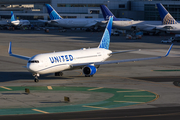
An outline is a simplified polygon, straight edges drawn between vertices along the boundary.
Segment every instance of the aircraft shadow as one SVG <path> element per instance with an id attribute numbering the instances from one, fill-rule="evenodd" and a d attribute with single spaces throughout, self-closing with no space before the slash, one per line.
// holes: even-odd
<path id="1" fill-rule="evenodd" d="M 180 83 L 180 76 L 151 76 L 149 77 L 131 77 L 134 79 L 142 80 L 154 82 L 170 82 L 179 81 Z"/>
<path id="2" fill-rule="evenodd" d="M 19 80 L 30 80 L 30 81 L 34 80 L 34 78 L 31 73 L 25 72 L 0 72 L 0 82 L 5 82 Z M 44 80 L 54 79 L 55 80 L 59 79 L 57 80 L 61 80 L 64 79 L 62 80 L 67 79 L 74 79 L 72 78 L 67 77 L 53 76 L 52 74 L 48 74 L 46 75 L 42 75 L 38 78 Z"/>

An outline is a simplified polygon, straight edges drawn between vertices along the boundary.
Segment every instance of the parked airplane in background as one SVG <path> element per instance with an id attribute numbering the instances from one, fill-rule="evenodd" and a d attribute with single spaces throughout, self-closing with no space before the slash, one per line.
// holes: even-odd
<path id="1" fill-rule="evenodd" d="M 59 15 L 51 5 L 47 4 L 45 4 L 49 14 L 51 21 L 47 23 L 53 24 L 52 25 L 61 27 L 66 28 L 88 28 L 96 26 L 99 23 L 97 22 L 101 23 L 99 22 L 103 21 L 103 18 L 88 18 L 90 19 L 86 18 L 78 18 L 64 19 Z"/>
<path id="2" fill-rule="evenodd" d="M 129 59 L 124 60 L 104 61 L 107 59 L 113 54 L 126 52 L 133 51 L 131 50 L 125 51 L 113 52 L 109 50 L 110 38 L 112 26 L 113 18 L 111 16 L 105 30 L 100 43 L 98 47 L 96 48 L 92 48 L 76 50 L 60 52 L 47 53 L 43 54 L 38 54 L 32 57 L 28 57 L 15 54 L 12 53 L 11 48 L 11 42 L 10 42 L 8 51 L 9 55 L 15 57 L 26 60 L 28 61 L 27 65 L 27 69 L 31 72 L 35 78 L 34 82 L 38 82 L 38 76 L 41 74 L 55 73 L 56 76 L 62 76 L 62 71 L 68 70 L 77 69 L 79 68 L 83 70 L 83 72 L 87 78 L 88 77 L 93 76 L 97 71 L 100 65 L 106 64 L 119 63 L 124 62 L 139 61 L 144 60 L 157 59 L 168 56 L 172 47 L 172 44 L 165 56 L 162 56 L 145 58 Z"/>
<path id="3" fill-rule="evenodd" d="M 9 25 L 8 22 L 8 20 L 3 19 L 1 20 L 0 21 L 0 26 L 5 26 Z"/>
<path id="4" fill-rule="evenodd" d="M 101 21 L 105 21 L 104 20 L 103 18 L 71 18 L 63 19 L 55 10 L 51 5 L 47 4 L 45 4 L 49 14 L 49 16 L 51 20 L 46 22 L 52 25 L 61 27 L 66 28 L 92 28 L 103 27 L 107 26 Z M 120 18 L 120 20 L 129 20 L 131 19 L 124 18 Z M 45 20 L 40 20 L 43 21 Z"/>
<path id="5" fill-rule="evenodd" d="M 118 28 L 116 29 L 127 30 L 136 30 L 140 29 L 139 30 L 153 33 L 157 33 L 158 31 L 156 30 L 156 26 L 158 25 L 162 25 L 161 21 L 133 21 L 135 20 L 127 21 L 123 21 L 116 18 L 113 14 L 105 5 L 101 5 L 100 7 L 102 11 L 104 19 L 105 20 L 107 21 L 109 18 L 109 16 L 113 16 L 113 27 Z"/>
<path id="6" fill-rule="evenodd" d="M 158 30 L 172 33 L 176 33 L 174 34 L 179 33 L 180 35 L 180 25 L 170 14 L 164 7 L 161 3 L 158 3 L 156 4 L 162 21 L 162 24 L 164 25 L 158 26 L 155 28 L 158 29 Z"/>
<path id="7" fill-rule="evenodd" d="M 30 22 L 27 20 L 15 20 L 14 14 L 12 10 L 11 12 L 11 24 L 17 26 L 26 26 L 30 25 Z"/>

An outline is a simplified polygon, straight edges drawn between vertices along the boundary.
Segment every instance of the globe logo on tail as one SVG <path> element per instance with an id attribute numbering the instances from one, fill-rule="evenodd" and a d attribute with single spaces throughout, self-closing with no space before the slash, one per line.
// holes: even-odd
<path id="1" fill-rule="evenodd" d="M 168 13 L 164 18 L 163 20 L 163 24 L 177 24 L 176 20 Z"/>

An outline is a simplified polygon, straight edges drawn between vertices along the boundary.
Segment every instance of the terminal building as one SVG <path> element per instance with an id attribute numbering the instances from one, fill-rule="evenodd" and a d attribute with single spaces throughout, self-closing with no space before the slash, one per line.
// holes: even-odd
<path id="1" fill-rule="evenodd" d="M 45 4 L 51 4 L 58 13 L 64 18 L 101 18 L 103 17 L 99 6 L 102 4 L 106 5 L 113 13 L 116 17 L 121 18 L 129 18 L 135 20 L 160 20 L 160 18 L 156 5 L 156 3 L 162 3 L 171 14 L 176 20 L 180 20 L 180 1 L 178 0 L 0 0 L 0 19 L 10 19 L 10 11 L 13 11 L 17 19 L 37 20 L 39 19 L 48 20 L 49 18 Z"/>

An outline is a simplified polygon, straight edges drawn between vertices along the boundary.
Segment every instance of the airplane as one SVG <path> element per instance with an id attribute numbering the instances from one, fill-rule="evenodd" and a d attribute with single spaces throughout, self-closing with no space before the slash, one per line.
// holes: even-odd
<path id="1" fill-rule="evenodd" d="M 99 45 L 97 48 L 87 48 L 89 49 L 84 48 L 79 50 L 75 50 L 58 52 L 48 53 L 38 54 L 32 57 L 28 57 L 16 54 L 13 54 L 11 48 L 12 44 L 10 41 L 9 45 L 8 52 L 10 56 L 15 57 L 28 61 L 26 67 L 28 71 L 32 73 L 34 77 L 34 81 L 37 82 L 39 81 L 38 78 L 40 74 L 44 74 L 55 73 L 55 76 L 61 76 L 63 75 L 62 71 L 77 69 L 82 69 L 83 73 L 84 73 L 85 77 L 92 77 L 97 71 L 97 69 L 101 66 L 99 65 L 108 64 L 125 62 L 138 61 L 145 60 L 158 59 L 168 56 L 173 45 L 173 43 L 170 47 L 165 56 L 152 57 L 144 58 L 130 59 L 122 60 L 104 61 L 114 54 L 127 52 L 134 51 L 132 50 L 120 51 L 116 52 L 112 52 L 109 48 L 111 32 L 112 27 L 113 17 L 110 17 L 110 18 L 107 24 L 104 32 Z"/>
<path id="2" fill-rule="evenodd" d="M 26 26 L 30 25 L 30 22 L 27 20 L 15 20 L 14 14 L 12 10 L 11 12 L 11 24 L 15 26 Z"/>
<path id="3" fill-rule="evenodd" d="M 99 27 L 104 27 L 105 29 L 106 23 L 105 25 L 102 21 L 105 19 L 101 18 L 77 18 L 63 19 L 50 4 L 45 4 L 50 18 L 51 19 L 50 21 L 40 20 L 38 21 L 45 22 L 52 25 L 61 27 L 66 28 L 92 28 L 97 29 Z M 129 20 L 131 19 L 123 18 L 119 18 L 122 20 Z"/>
<path id="4" fill-rule="evenodd" d="M 91 19 L 85 18 L 79 18 L 63 19 L 50 4 L 45 4 L 51 20 L 47 22 L 52 25 L 61 27 L 66 28 L 85 28 L 96 27 L 94 26 L 98 25 L 98 21 L 99 23 L 104 20 L 102 19 L 104 18 L 94 18 L 96 19 L 90 18 Z"/>
<path id="5" fill-rule="evenodd" d="M 156 4 L 160 15 L 161 20 L 163 25 L 157 26 L 156 29 L 158 29 L 158 30 L 167 32 L 176 34 L 179 33 L 180 33 L 180 25 L 171 15 L 165 8 L 161 3 L 158 3 Z"/>
<path id="6" fill-rule="evenodd" d="M 1 20 L 0 21 L 0 26 L 5 26 L 9 25 L 7 20 L 3 19 Z"/>
<path id="7" fill-rule="evenodd" d="M 147 32 L 150 32 L 155 34 L 159 32 L 160 31 L 156 30 L 156 26 L 158 25 L 162 25 L 161 21 L 133 21 L 135 20 L 127 21 L 123 21 L 115 17 L 111 11 L 104 5 L 100 5 L 101 10 L 103 14 L 104 20 L 107 21 L 108 21 L 109 17 L 109 16 L 113 16 L 113 27 L 118 29 L 125 30 L 139 30 Z"/>

